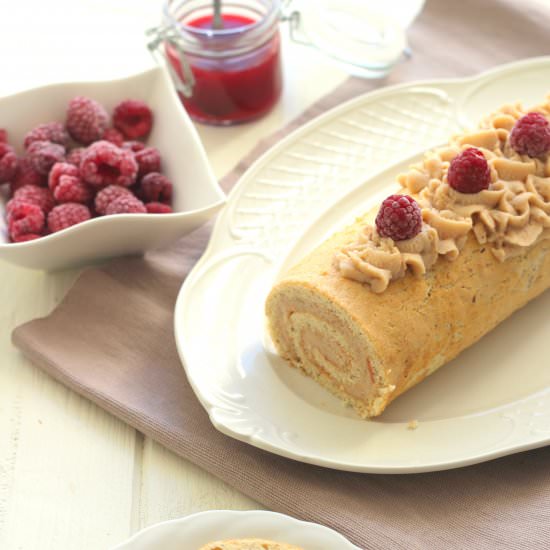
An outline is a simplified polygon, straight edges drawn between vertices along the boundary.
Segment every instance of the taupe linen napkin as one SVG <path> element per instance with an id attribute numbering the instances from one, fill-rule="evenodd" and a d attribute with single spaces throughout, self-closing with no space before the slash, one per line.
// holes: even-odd
<path id="1" fill-rule="evenodd" d="M 209 234 L 208 226 L 187 237 L 170 250 L 148 254 L 145 259 L 124 259 L 85 272 L 52 315 L 20 326 L 13 334 L 14 343 L 34 362 L 62 382 L 172 450 L 195 463 L 271 509 L 330 526 L 364 549 L 530 549 L 550 547 L 550 447 L 467 468 L 437 473 L 399 476 L 350 474 L 306 465 L 272 455 L 217 433 L 190 388 L 180 364 L 173 339 L 172 319 L 175 297 L 181 283 L 205 247 Z M 228 190 L 254 158 L 288 131 L 317 114 L 367 89 L 416 78 L 466 75 L 514 59 L 549 53 L 550 6 L 531 2 L 431 0 L 411 30 L 410 41 L 415 53 L 413 59 L 399 66 L 384 83 L 351 79 L 311 108 L 302 117 L 257 147 L 223 182 Z"/>

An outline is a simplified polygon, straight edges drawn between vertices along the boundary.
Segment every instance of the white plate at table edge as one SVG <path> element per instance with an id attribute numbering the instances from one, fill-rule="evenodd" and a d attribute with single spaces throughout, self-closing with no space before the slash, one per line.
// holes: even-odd
<path id="1" fill-rule="evenodd" d="M 302 521 L 280 513 L 259 510 L 252 511 L 214 510 L 194 514 L 178 519 L 162 522 L 145 528 L 120 545 L 115 546 L 112 550 L 154 550 L 162 543 L 162 549 L 173 550 L 167 543 L 178 543 L 180 538 L 193 547 L 186 546 L 184 550 L 198 550 L 202 545 L 218 540 L 237 538 L 261 538 L 303 546 L 305 550 L 360 550 L 334 530 L 318 524 Z M 173 546 L 183 550 L 183 546 Z"/>
<path id="2" fill-rule="evenodd" d="M 206 355 L 199 358 L 191 352 L 192 338 L 186 339 L 184 325 L 189 312 L 197 310 L 187 307 L 198 284 L 234 257 L 251 255 L 276 264 L 289 252 L 277 250 L 271 255 L 264 241 L 251 246 L 247 229 L 238 223 L 239 204 L 245 200 L 247 190 L 256 190 L 258 177 L 289 149 L 300 144 L 302 139 L 363 106 L 399 98 L 425 94 L 430 97 L 445 96 L 457 128 L 479 115 L 487 112 L 512 96 L 491 101 L 491 94 L 506 85 L 513 90 L 516 85 L 515 97 L 525 100 L 526 105 L 542 100 L 549 87 L 542 88 L 542 75 L 550 69 L 550 57 L 545 57 L 510 64 L 470 78 L 420 82 L 387 88 L 355 98 L 313 120 L 291 134 L 266 153 L 251 166 L 230 194 L 227 207 L 218 218 L 208 248 L 183 285 L 176 305 L 175 318 L 176 343 L 190 382 L 215 427 L 227 435 L 282 456 L 309 463 L 344 470 L 375 473 L 412 473 L 441 470 L 473 464 L 513 453 L 547 445 L 550 441 L 550 433 L 545 424 L 541 428 L 540 422 L 533 429 L 532 417 L 542 417 L 544 423 L 550 412 L 550 401 L 547 389 L 516 400 L 507 407 L 491 407 L 489 411 L 499 418 L 502 426 L 506 425 L 505 433 L 499 434 L 496 441 L 486 444 L 481 452 L 465 451 L 442 461 L 429 456 L 403 462 L 359 460 L 343 460 L 330 454 L 335 450 L 327 446 L 327 453 L 311 452 L 293 443 L 284 426 L 257 426 L 258 422 L 271 420 L 259 416 L 246 403 L 245 396 L 216 387 L 217 379 L 214 375 L 208 376 L 208 385 L 201 376 L 201 366 L 208 363 L 212 350 L 205 349 Z M 359 186 L 356 179 L 347 183 L 347 190 L 352 190 L 336 204 L 344 204 L 368 187 L 364 180 Z M 401 161 L 375 174 L 369 173 L 368 182 L 379 180 L 395 171 L 395 165 L 405 165 L 410 161 Z M 525 94 L 525 76 L 529 74 L 540 89 Z M 399 436 L 407 446 L 412 444 L 411 436 L 418 438 L 412 431 L 404 432 Z M 305 222 L 294 237 L 294 241 L 308 228 Z M 271 282 L 277 270 L 272 266 L 269 271 Z M 484 416 L 474 412 L 469 418 L 474 419 Z M 514 84 L 520 74 L 522 86 Z M 318 419 L 327 419 L 323 410 Z M 483 427 L 491 433 L 491 423 Z M 336 206 L 331 206 L 327 212 L 334 212 Z M 433 138 L 429 145 L 440 143 Z M 488 433 L 484 431 L 480 436 L 486 438 Z M 315 213 L 324 212 L 320 207 Z M 399 126 L 393 121 L 393 129 Z"/>

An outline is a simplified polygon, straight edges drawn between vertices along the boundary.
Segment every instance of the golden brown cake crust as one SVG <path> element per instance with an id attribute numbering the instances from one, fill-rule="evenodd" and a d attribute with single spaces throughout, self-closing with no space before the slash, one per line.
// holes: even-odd
<path id="1" fill-rule="evenodd" d="M 367 341 L 374 353 L 372 358 L 380 381 L 387 388 L 393 387 L 376 406 L 369 402 L 373 395 L 364 395 L 362 399 L 354 398 L 337 382 L 323 384 L 352 404 L 362 416 L 379 415 L 389 402 L 467 348 L 511 314 L 550 286 L 550 241 L 546 240 L 521 254 L 502 263 L 495 259 L 487 247 L 478 244 L 471 234 L 460 256 L 453 262 L 441 260 L 423 277 L 417 279 L 410 274 L 394 282 L 381 294 L 374 294 L 368 286 L 343 277 L 333 265 L 334 253 L 352 240 L 363 224 L 362 219 L 326 241 L 294 267 L 275 286 L 267 299 L 266 310 L 273 339 L 280 354 L 302 370 L 304 365 L 288 357 L 281 340 L 281 323 L 275 319 L 284 309 L 290 317 L 296 313 L 296 308 L 280 306 L 286 295 L 314 291 L 330 303 L 333 309 L 352 319 L 357 329 Z M 366 369 L 360 365 L 366 378 Z"/>

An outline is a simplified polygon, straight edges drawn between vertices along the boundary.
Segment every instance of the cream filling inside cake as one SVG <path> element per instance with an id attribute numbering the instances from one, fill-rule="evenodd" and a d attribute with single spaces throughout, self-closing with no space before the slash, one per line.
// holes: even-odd
<path id="1" fill-rule="evenodd" d="M 334 303 L 325 301 L 319 294 L 312 295 L 310 300 L 304 299 L 303 288 L 297 293 L 289 293 L 276 301 L 274 315 L 270 316 L 272 324 L 271 333 L 277 337 L 276 345 L 286 360 L 309 376 L 329 387 L 335 393 L 359 410 L 377 408 L 395 388 L 387 382 L 385 375 L 376 368 L 377 360 L 364 334 L 357 334 L 357 325 L 347 318 L 345 312 L 334 307 Z"/>

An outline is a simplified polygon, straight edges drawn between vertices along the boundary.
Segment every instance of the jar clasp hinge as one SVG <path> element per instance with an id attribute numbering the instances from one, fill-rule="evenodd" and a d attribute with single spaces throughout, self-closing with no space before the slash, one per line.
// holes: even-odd
<path id="1" fill-rule="evenodd" d="M 188 98 L 192 96 L 195 83 L 195 79 L 188 60 L 180 40 L 172 26 L 157 26 L 146 31 L 146 36 L 151 40 L 147 43 L 147 47 L 153 56 L 157 63 L 161 64 L 165 63 L 176 88 L 184 97 Z M 171 60 L 167 57 L 166 52 L 162 53 L 161 48 L 163 44 L 169 45 L 177 54 L 183 76 L 183 80 L 173 66 Z"/>
<path id="2" fill-rule="evenodd" d="M 294 0 L 287 0 L 283 3 L 280 20 L 283 22 L 288 22 L 290 38 L 294 42 L 306 46 L 313 46 L 312 42 L 307 38 L 303 31 L 301 23 L 301 13 L 298 6 Z"/>

